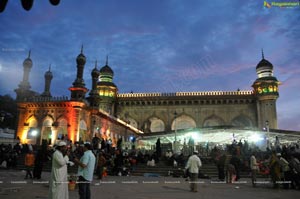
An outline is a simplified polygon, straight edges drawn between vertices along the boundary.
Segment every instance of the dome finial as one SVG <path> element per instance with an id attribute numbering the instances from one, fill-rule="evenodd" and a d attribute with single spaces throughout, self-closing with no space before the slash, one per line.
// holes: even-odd
<path id="1" fill-rule="evenodd" d="M 28 58 L 30 58 L 31 53 L 31 49 L 30 49 L 28 54 Z"/>
<path id="2" fill-rule="evenodd" d="M 262 59 L 264 59 L 264 52 L 262 47 Z"/>
<path id="3" fill-rule="evenodd" d="M 108 54 L 106 57 L 106 64 L 108 67 Z"/>
<path id="4" fill-rule="evenodd" d="M 51 71 L 51 62 L 49 66 L 49 71 Z"/>
<path id="5" fill-rule="evenodd" d="M 96 58 L 95 65 L 95 69 L 97 69 L 97 60 Z"/>
<path id="6" fill-rule="evenodd" d="M 83 52 L 83 45 L 82 43 L 81 50 L 81 55 Z"/>

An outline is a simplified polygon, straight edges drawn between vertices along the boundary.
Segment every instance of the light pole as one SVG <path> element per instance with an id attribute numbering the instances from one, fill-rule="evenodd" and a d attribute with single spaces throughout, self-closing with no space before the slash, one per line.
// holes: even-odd
<path id="1" fill-rule="evenodd" d="M 269 121 L 267 120 L 266 119 L 265 124 L 267 132 L 267 146 L 270 150 L 271 148 L 270 144 L 271 144 L 270 140 L 269 129 Z"/>
<path id="2" fill-rule="evenodd" d="M 175 110 L 174 115 L 174 130 L 175 134 L 174 147 L 174 153 L 177 153 L 177 130 L 176 125 L 177 113 Z"/>

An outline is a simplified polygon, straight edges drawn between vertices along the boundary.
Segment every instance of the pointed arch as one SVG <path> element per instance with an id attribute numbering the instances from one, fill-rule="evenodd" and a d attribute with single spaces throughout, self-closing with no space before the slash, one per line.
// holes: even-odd
<path id="1" fill-rule="evenodd" d="M 85 121 L 84 120 L 80 120 L 80 123 L 79 128 L 83 130 L 87 130 L 87 125 Z"/>
<path id="2" fill-rule="evenodd" d="M 138 124 L 136 120 L 131 117 L 127 117 L 129 118 L 127 119 L 130 125 L 136 128 L 138 128 Z"/>
<path id="3" fill-rule="evenodd" d="M 51 144 L 51 140 L 53 139 L 52 136 L 52 130 L 53 118 L 51 116 L 47 115 L 44 119 L 42 124 L 41 135 L 41 140 L 46 140 L 48 144 Z"/>
<path id="4" fill-rule="evenodd" d="M 36 128 L 38 125 L 37 117 L 35 115 L 31 115 L 27 118 L 26 123 L 28 123 L 29 129 L 31 127 Z"/>
<path id="5" fill-rule="evenodd" d="M 253 123 L 251 119 L 247 116 L 243 115 L 240 115 L 232 119 L 231 124 L 232 125 L 238 127 L 253 127 Z"/>
<path id="6" fill-rule="evenodd" d="M 203 127 L 209 127 L 220 126 L 225 125 L 225 124 L 224 120 L 220 117 L 215 115 L 211 115 L 213 116 L 210 116 L 205 119 L 204 118 Z"/>
<path id="7" fill-rule="evenodd" d="M 87 125 L 85 121 L 84 120 L 80 120 L 79 127 L 79 141 L 80 139 L 85 142 L 86 141 L 90 141 L 90 135 L 88 133 Z"/>
<path id="8" fill-rule="evenodd" d="M 187 115 L 182 115 L 180 116 L 179 116 L 173 120 L 171 127 L 172 130 L 186 129 L 191 128 L 196 128 L 197 125 L 196 124 L 195 120 L 191 117 Z"/>
<path id="9" fill-rule="evenodd" d="M 36 118 L 33 118 L 29 120 L 29 127 L 34 127 L 34 128 L 38 127 L 38 120 L 37 122 Z"/>
<path id="10" fill-rule="evenodd" d="M 60 117 L 59 117 L 57 121 L 58 123 L 57 132 L 57 136 L 58 138 L 62 138 L 63 136 L 67 136 L 68 134 L 68 123 L 66 118 L 62 116 Z"/>
<path id="11" fill-rule="evenodd" d="M 35 141 L 32 141 L 37 139 L 35 138 L 38 136 L 39 132 L 38 128 L 37 130 L 38 125 L 38 121 L 35 116 L 36 115 L 32 115 L 30 116 L 29 116 L 26 123 L 28 123 L 28 127 L 25 129 L 26 135 L 25 133 L 26 139 L 27 139 L 31 140 L 30 143 L 34 143 L 35 145 Z"/>
<path id="12" fill-rule="evenodd" d="M 150 119 L 149 117 L 150 125 L 150 132 L 161 132 L 165 131 L 165 123 L 160 118 L 156 117 L 151 117 Z"/>

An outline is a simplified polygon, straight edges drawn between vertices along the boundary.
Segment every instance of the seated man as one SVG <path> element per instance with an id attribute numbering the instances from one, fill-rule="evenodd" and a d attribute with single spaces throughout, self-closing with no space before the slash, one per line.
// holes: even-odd
<path id="1" fill-rule="evenodd" d="M 168 149 L 165 155 L 166 158 L 169 159 L 171 158 L 173 154 L 171 150 L 169 149 Z"/>

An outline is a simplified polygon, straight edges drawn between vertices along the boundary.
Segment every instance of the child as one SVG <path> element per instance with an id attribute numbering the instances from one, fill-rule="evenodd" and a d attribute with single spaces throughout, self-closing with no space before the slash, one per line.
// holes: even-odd
<path id="1" fill-rule="evenodd" d="M 25 179 L 29 178 L 28 177 L 29 175 L 31 180 L 33 177 L 31 171 L 31 170 L 34 165 L 35 157 L 32 151 L 33 150 L 28 150 L 30 151 L 26 154 L 25 158 L 26 174 Z"/>

